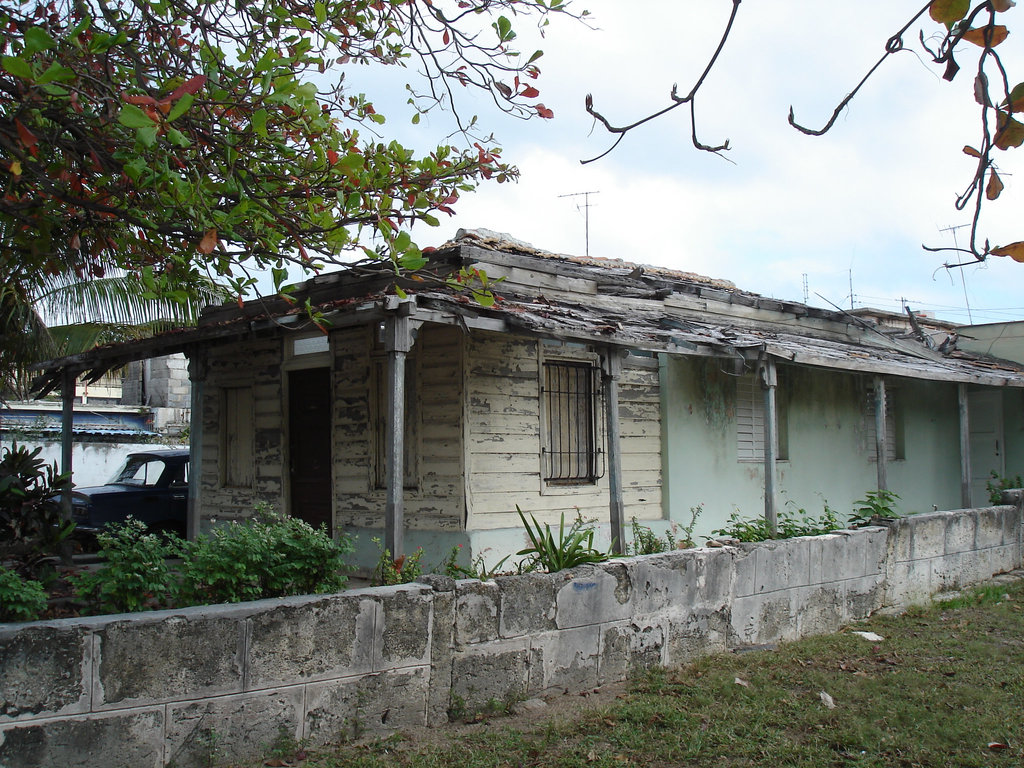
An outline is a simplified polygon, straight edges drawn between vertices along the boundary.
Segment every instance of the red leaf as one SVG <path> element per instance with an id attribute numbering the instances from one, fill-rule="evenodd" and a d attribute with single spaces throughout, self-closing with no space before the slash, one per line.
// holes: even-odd
<path id="1" fill-rule="evenodd" d="M 30 148 L 34 146 L 38 143 L 38 139 L 19 119 L 15 118 L 15 125 L 21 142 L 26 148 Z"/>
<path id="2" fill-rule="evenodd" d="M 187 93 L 193 95 L 199 91 L 206 82 L 207 78 L 205 75 L 198 75 L 191 78 L 181 85 L 171 93 L 168 99 L 174 101 L 180 98 Z"/>
<path id="3" fill-rule="evenodd" d="M 199 252 L 205 255 L 209 254 L 213 251 L 217 244 L 217 230 L 212 228 L 206 231 L 198 246 Z"/>
<path id="4" fill-rule="evenodd" d="M 122 98 L 125 102 L 137 105 L 148 105 L 155 106 L 157 103 L 153 97 L 146 95 L 127 95 L 129 96 L 122 95 Z"/>
<path id="5" fill-rule="evenodd" d="M 446 28 L 443 34 L 443 43 L 446 47 L 450 42 L 450 37 L 449 32 Z"/>
<path id="6" fill-rule="evenodd" d="M 554 117 L 554 112 L 542 104 L 537 104 L 535 107 L 538 115 L 542 118 L 546 119 L 550 119 Z"/>
<path id="7" fill-rule="evenodd" d="M 528 86 L 519 94 L 525 98 L 535 98 L 539 96 L 539 90 L 532 86 Z"/>
<path id="8" fill-rule="evenodd" d="M 334 150 L 328 149 L 326 154 L 330 165 L 334 165 L 338 162 L 339 158 L 339 154 Z"/>

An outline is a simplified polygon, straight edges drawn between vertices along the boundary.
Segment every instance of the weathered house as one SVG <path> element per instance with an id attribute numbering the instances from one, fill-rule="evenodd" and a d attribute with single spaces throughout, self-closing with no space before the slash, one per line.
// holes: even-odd
<path id="1" fill-rule="evenodd" d="M 395 553 L 423 546 L 434 563 L 455 544 L 463 545 L 463 558 L 484 555 L 489 564 L 524 545 L 516 506 L 549 523 L 581 516 L 601 522 L 607 536 L 622 541 L 633 516 L 656 528 L 689 521 L 690 508 L 703 504 L 698 534 L 720 527 L 732 512 L 773 515 L 790 504 L 819 514 L 823 498 L 844 516 L 865 492 L 885 487 L 899 494 L 906 511 L 982 503 L 989 471 L 1018 472 L 1024 463 L 1024 369 L 1019 365 L 956 350 L 951 326 L 923 321 L 891 328 L 876 318 L 768 299 L 701 276 L 613 261 L 555 256 L 490 234 L 468 233 L 432 254 L 430 267 L 415 278 L 400 278 L 404 299 L 395 295 L 393 273 L 360 270 L 316 277 L 298 290 L 330 321 L 326 333 L 305 323 L 291 303 L 262 301 L 208 311 L 196 328 L 54 362 L 47 379 L 54 386 L 62 370 L 99 372 L 128 360 L 179 351 L 188 354 L 193 388 L 193 530 L 217 520 L 248 516 L 261 499 L 319 525 L 359 534 L 359 561 L 367 566 L 377 557 L 370 538 L 379 534 Z M 484 270 L 500 300 L 486 307 L 444 278 Z"/>

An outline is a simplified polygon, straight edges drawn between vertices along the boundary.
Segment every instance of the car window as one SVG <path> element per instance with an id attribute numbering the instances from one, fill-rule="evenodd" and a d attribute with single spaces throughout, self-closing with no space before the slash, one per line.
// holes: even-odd
<path id="1" fill-rule="evenodd" d="M 162 460 L 153 458 L 129 457 L 125 464 L 112 480 L 110 484 L 126 485 L 142 487 L 151 487 L 156 485 L 164 471 L 166 463 Z"/>
<path id="2" fill-rule="evenodd" d="M 172 475 L 169 483 L 171 487 L 183 487 L 188 485 L 188 463 L 185 462 L 171 469 Z"/>

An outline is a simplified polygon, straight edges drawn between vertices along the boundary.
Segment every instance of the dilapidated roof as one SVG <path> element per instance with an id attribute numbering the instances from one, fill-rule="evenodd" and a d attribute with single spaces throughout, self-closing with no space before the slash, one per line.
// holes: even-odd
<path id="1" fill-rule="evenodd" d="M 461 230 L 457 239 L 430 254 L 430 265 L 416 275 L 396 277 L 393 271 L 373 265 L 317 277 L 299 286 L 294 304 L 275 297 L 207 310 L 196 327 L 102 348 L 45 363 L 35 389 L 45 393 L 57 387 L 64 370 L 96 379 L 106 371 L 134 360 L 282 333 L 304 325 L 301 307 L 307 299 L 337 328 L 379 321 L 400 302 L 393 288 L 400 286 L 416 316 L 424 321 L 458 324 L 470 330 L 483 329 L 670 354 L 752 358 L 765 354 L 795 364 L 904 377 L 1024 388 L 1024 366 L 956 349 L 953 325 L 920 319 L 928 333 L 884 325 L 859 315 L 773 299 L 738 289 L 730 282 L 626 261 L 563 256 L 544 252 L 494 232 Z M 444 279 L 461 268 L 484 270 L 497 300 L 486 307 Z"/>

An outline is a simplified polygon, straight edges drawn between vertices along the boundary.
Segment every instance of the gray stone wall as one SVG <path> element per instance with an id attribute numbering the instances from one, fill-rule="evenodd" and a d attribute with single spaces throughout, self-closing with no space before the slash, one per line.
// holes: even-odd
<path id="1" fill-rule="evenodd" d="M 212 755 L 228 761 L 260 756 L 280 734 L 317 745 L 349 736 L 446 722 L 450 712 L 469 712 L 499 702 L 553 693 L 574 692 L 625 679 L 638 668 L 679 665 L 697 656 L 743 645 L 768 643 L 828 632 L 880 610 L 900 610 L 944 590 L 966 586 L 1021 566 L 1022 492 L 1010 492 L 1006 506 L 920 515 L 873 527 L 823 536 L 628 558 L 559 573 L 502 577 L 490 582 L 431 576 L 416 584 L 222 606 L 0 626 L 0 767 L 200 765 Z"/>

